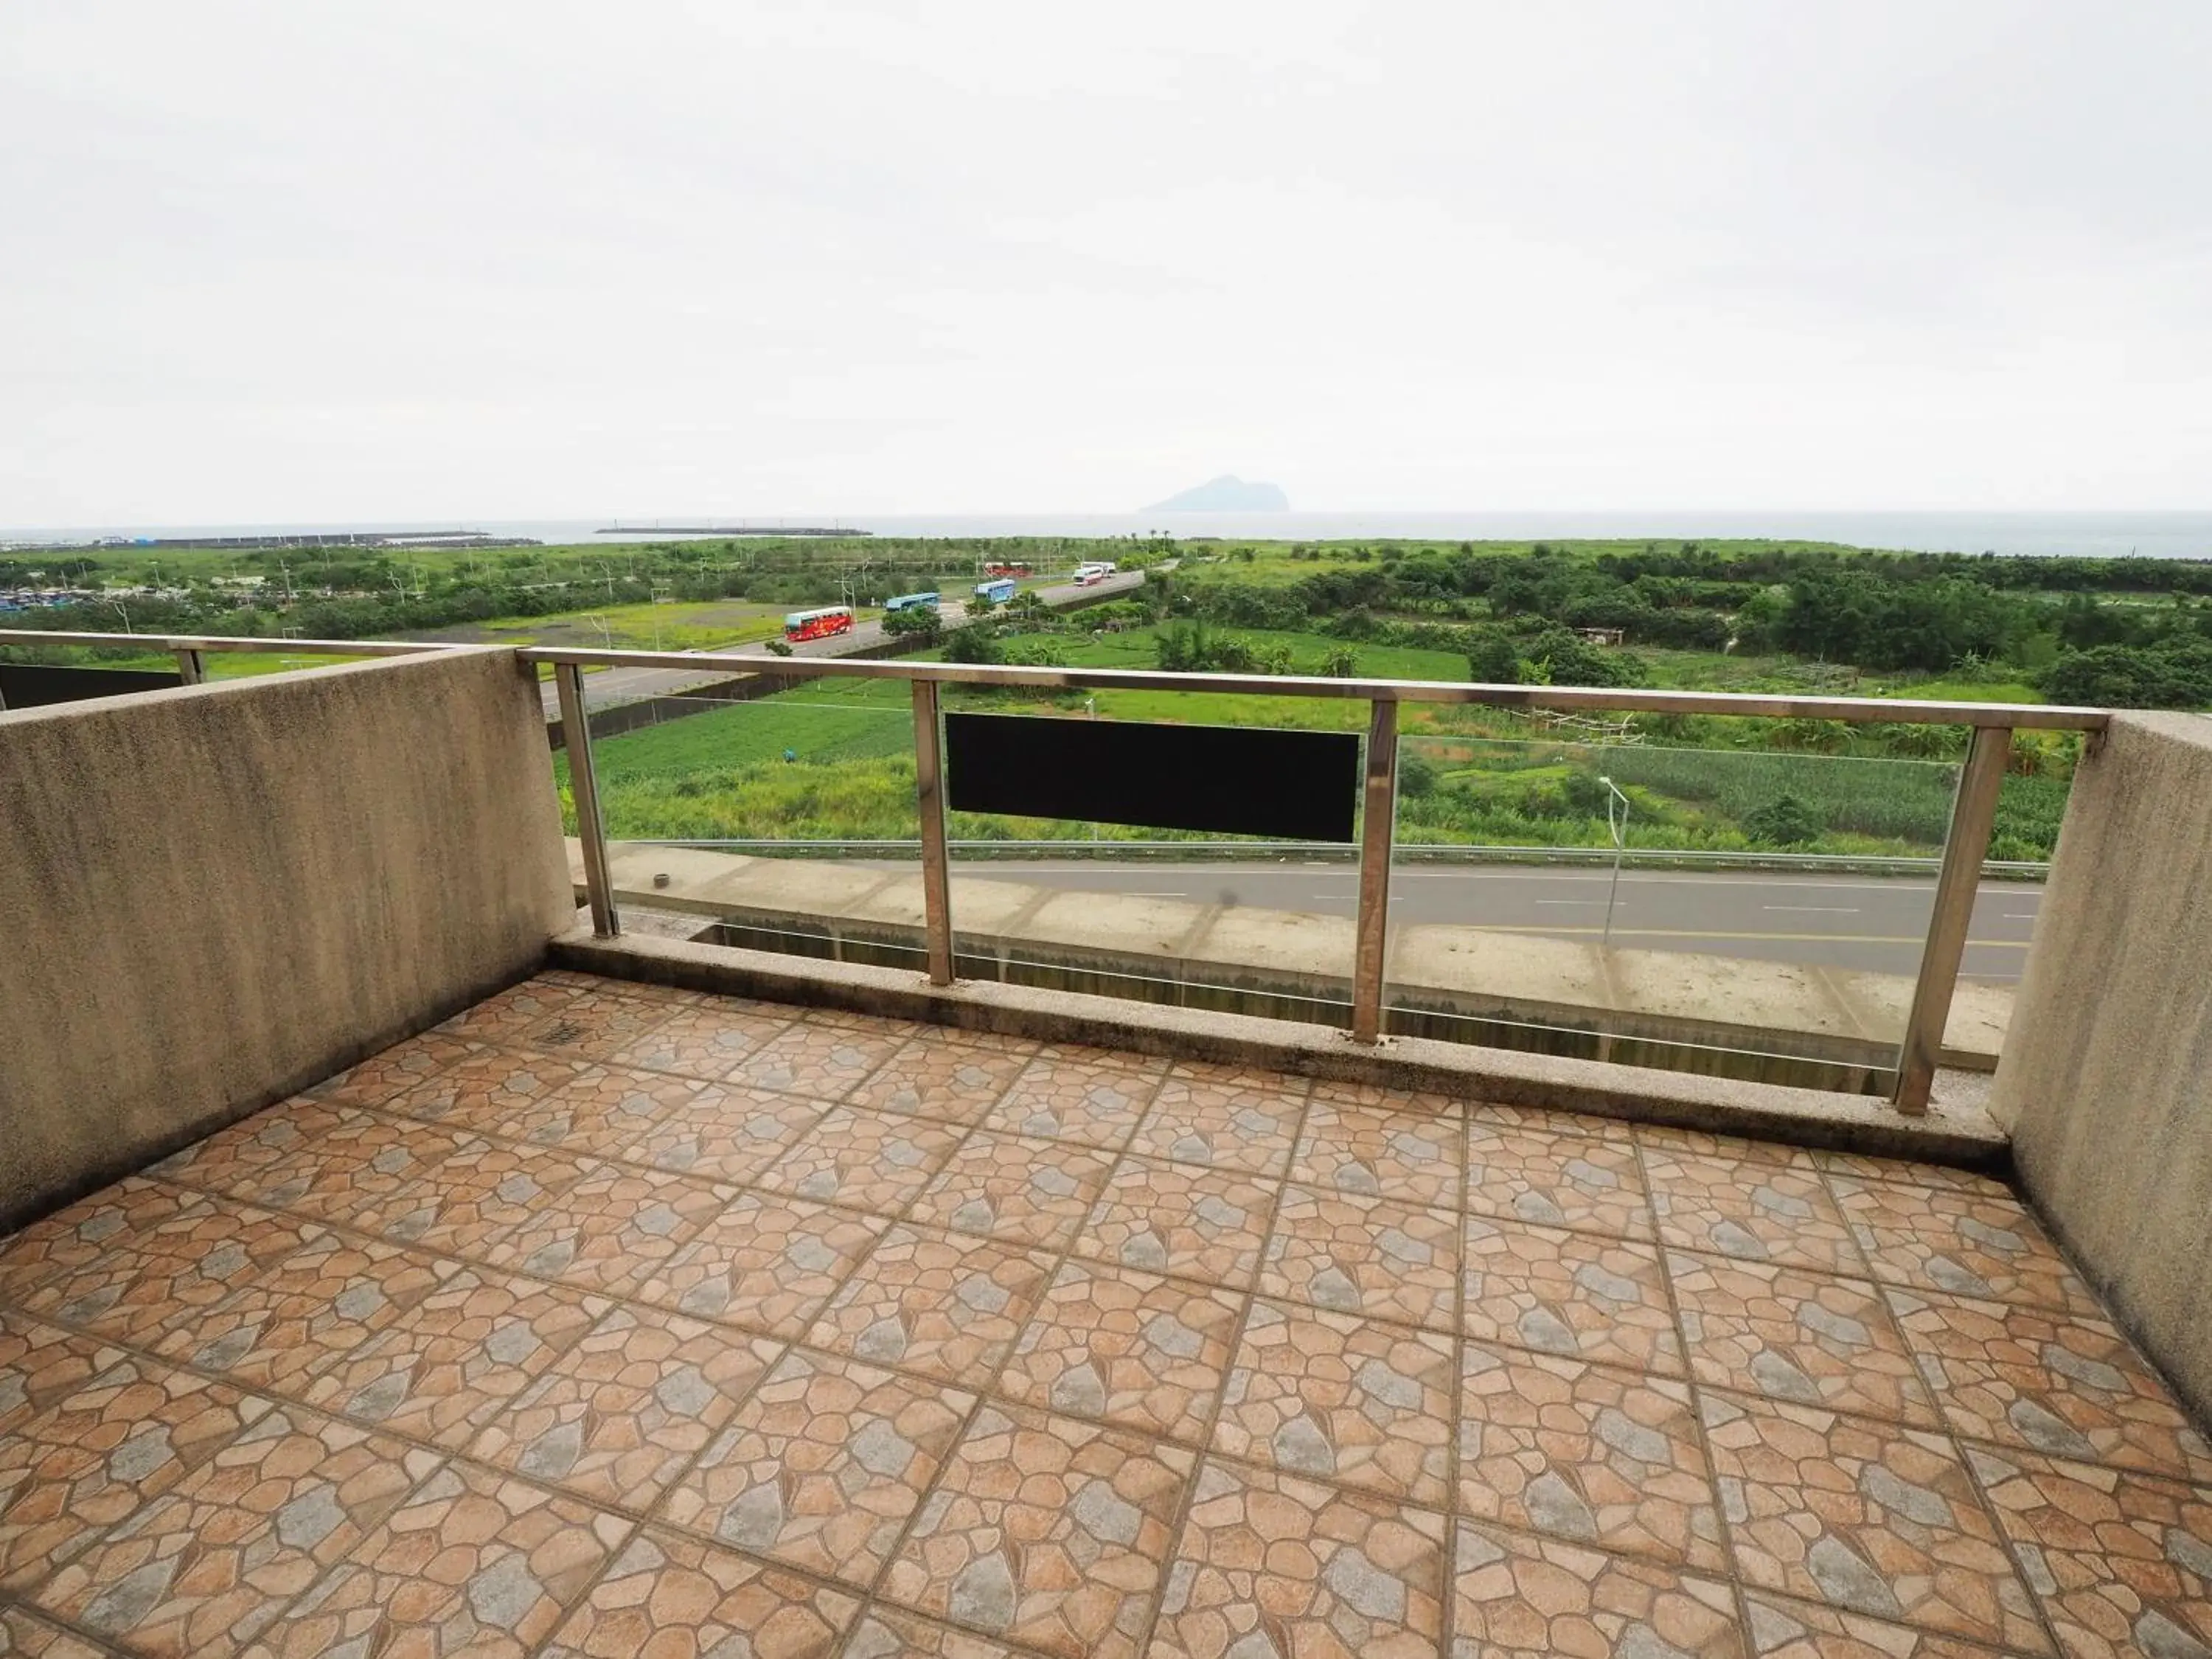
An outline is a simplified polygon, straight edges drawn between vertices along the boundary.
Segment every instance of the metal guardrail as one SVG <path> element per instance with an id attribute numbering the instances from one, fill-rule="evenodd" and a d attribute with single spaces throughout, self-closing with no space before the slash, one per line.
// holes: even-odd
<path id="1" fill-rule="evenodd" d="M 619 932 L 580 677 L 583 666 L 732 670 L 787 677 L 907 680 L 911 685 L 930 981 L 951 984 L 955 963 L 945 816 L 939 687 L 948 684 L 1096 690 L 1125 689 L 1364 701 L 1370 704 L 1357 917 L 1352 1040 L 1370 1045 L 1381 1040 L 1389 873 L 1394 853 L 1397 707 L 1408 702 L 1557 711 L 1601 710 L 1956 726 L 1973 730 L 1939 867 L 1931 919 L 1899 1059 L 1893 1105 L 1905 1114 L 1925 1113 L 2014 730 L 2104 731 L 2108 710 L 2054 706 L 1279 676 L 776 656 L 763 653 L 675 653 L 524 647 L 518 660 L 553 665 L 565 726 L 582 735 L 568 750 L 594 933 L 610 938 Z M 186 684 L 204 680 L 205 653 L 231 651 L 368 658 L 477 647 L 448 642 L 349 641 L 0 629 L 0 645 L 89 646 L 173 653 Z"/>
<path id="2" fill-rule="evenodd" d="M 945 684 L 1093 690 L 1129 689 L 1366 701 L 1370 717 L 1364 766 L 1351 1039 L 1367 1045 L 1381 1041 L 1397 766 L 1397 708 L 1408 702 L 1556 710 L 1598 709 L 1967 726 L 1973 732 L 1938 871 L 1931 920 L 1898 1062 L 1893 1105 L 1908 1115 L 1926 1112 L 2014 729 L 2101 732 L 2110 719 L 2106 710 L 2065 707 L 1277 676 L 787 657 L 736 653 L 702 655 L 531 647 L 517 652 L 523 660 L 553 665 L 562 683 L 564 715 L 583 736 L 568 750 L 595 930 L 605 937 L 618 930 L 588 729 L 581 721 L 580 669 L 586 665 L 695 668 L 705 664 L 785 676 L 907 680 L 912 690 L 929 979 L 939 986 L 953 982 L 954 963 L 938 690 Z"/>

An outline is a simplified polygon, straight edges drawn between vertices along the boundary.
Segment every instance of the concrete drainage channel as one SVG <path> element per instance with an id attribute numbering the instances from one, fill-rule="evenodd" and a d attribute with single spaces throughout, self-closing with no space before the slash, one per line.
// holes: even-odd
<path id="1" fill-rule="evenodd" d="M 1443 1042 L 1845 1093 L 1887 1093 L 1912 982 L 1909 978 L 1795 963 L 1629 949 L 1452 924 L 1407 924 L 1391 930 L 1389 1030 Z M 961 926 L 957 973 L 969 980 L 1341 1028 L 1348 1023 L 1348 966 L 1352 956 L 1349 917 L 1046 887 L 1015 878 L 963 873 L 952 879 L 952 912 Z M 636 924 L 664 936 L 837 963 L 920 971 L 922 908 L 919 874 L 832 859 L 763 858 L 704 848 L 613 842 L 608 857 L 616 899 Z M 2011 1013 L 2009 988 L 1968 981 L 1959 986 L 1942 1061 L 1947 1067 L 1991 1071 Z M 572 873 L 580 884 L 580 848 L 571 841 Z"/>
<path id="2" fill-rule="evenodd" d="M 1450 1005 L 1450 998 L 1430 994 L 1427 1006 L 1401 1002 L 1385 1013 L 1388 1032 L 1464 1044 L 1729 1078 L 1796 1088 L 1886 1097 L 1894 1079 L 1887 1052 L 1869 1045 L 1802 1034 L 1741 1031 L 1741 1040 L 1767 1042 L 1768 1050 L 1606 1030 L 1562 1009 L 1548 1022 L 1504 1018 Z M 1242 986 L 1162 975 L 1168 964 L 1123 952 L 1061 951 L 1060 961 L 1042 961 L 1007 950 L 982 953 L 963 948 L 955 955 L 960 978 L 1344 1028 L 1350 1024 L 1350 988 L 1346 981 L 1250 975 Z M 763 919 L 758 922 L 717 921 L 689 936 L 695 943 L 920 972 L 925 957 L 918 930 L 902 938 L 791 926 L 788 918 Z M 1790 1043 L 1855 1048 L 1849 1059 L 1774 1051 Z"/>

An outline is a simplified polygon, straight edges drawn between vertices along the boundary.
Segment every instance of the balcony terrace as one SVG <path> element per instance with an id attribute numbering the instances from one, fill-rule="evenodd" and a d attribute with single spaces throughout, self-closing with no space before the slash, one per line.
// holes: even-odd
<path id="1" fill-rule="evenodd" d="M 0 1654 L 503 1655 L 1409 1659 L 2212 1655 L 2212 1452 L 2191 1415 L 2212 1378 L 2202 1044 L 2212 962 L 2212 854 L 2190 837 L 2212 794 L 2212 742 L 2180 720 L 2118 720 L 2083 781 L 1987 1110 L 1937 1088 L 1924 1115 L 1872 1099 L 1327 1029 L 646 938 L 579 926 L 529 677 L 505 651 L 476 651 L 0 715 L 0 771 L 21 784 L 0 831 L 7 1053 L 0 1068 Z"/>

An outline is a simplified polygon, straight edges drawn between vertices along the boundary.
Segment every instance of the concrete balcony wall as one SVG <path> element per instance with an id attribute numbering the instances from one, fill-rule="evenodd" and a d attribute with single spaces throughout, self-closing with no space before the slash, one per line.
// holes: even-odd
<path id="1" fill-rule="evenodd" d="M 2010 1033 L 1992 1087 L 1990 1111 L 2012 1133 L 2015 1165 L 2031 1195 L 2081 1261 L 2094 1283 L 2200 1413 L 2212 1416 L 2212 717 L 2180 714 L 2116 714 L 2102 748 L 2078 770 Z"/>
<path id="2" fill-rule="evenodd" d="M 446 653 L 0 714 L 0 1231 L 375 1051 L 533 970 L 573 914 L 537 684 L 507 651 Z"/>

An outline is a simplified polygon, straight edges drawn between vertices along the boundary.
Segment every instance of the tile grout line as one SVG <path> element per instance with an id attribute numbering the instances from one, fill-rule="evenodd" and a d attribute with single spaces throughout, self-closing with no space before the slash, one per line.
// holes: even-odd
<path id="1" fill-rule="evenodd" d="M 1288 1171 L 1294 1167 L 1313 1109 L 1312 1079 L 1307 1080 L 1283 1180 L 1277 1183 L 1274 1206 L 1259 1248 L 1251 1281 L 1245 1288 L 1226 1349 L 1226 1357 L 1205 1425 L 1197 1436 L 1198 1451 L 1169 1526 L 1151 1607 L 1132 1652 L 1147 1656 L 1152 1649 L 1170 1590 L 1171 1576 L 1207 1464 L 1216 1454 L 1213 1443 L 1247 1331 L 1251 1310 L 1259 1297 L 1258 1286 L 1280 1222 L 1283 1189 L 1289 1185 Z"/>
<path id="2" fill-rule="evenodd" d="M 1721 1547 L 1727 1568 L 1726 1581 L 1739 1623 L 1741 1644 L 1746 1654 L 1753 1651 L 1753 1630 L 1741 1559 L 1736 1547 L 1728 1504 L 1704 1417 L 1702 1386 L 1690 1361 L 1691 1341 L 1682 1321 L 1681 1310 L 1658 1214 L 1642 1138 L 1632 1135 L 1631 1143 L 1649 1203 L 1652 1204 L 1655 1243 L 1662 1281 L 1675 1334 L 1682 1350 L 1683 1377 L 1697 1445 L 1704 1463 L 1713 1501 L 1715 1520 L 1721 1531 Z"/>

